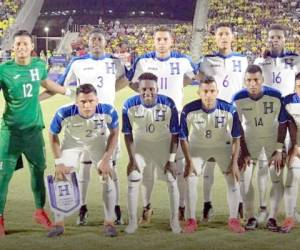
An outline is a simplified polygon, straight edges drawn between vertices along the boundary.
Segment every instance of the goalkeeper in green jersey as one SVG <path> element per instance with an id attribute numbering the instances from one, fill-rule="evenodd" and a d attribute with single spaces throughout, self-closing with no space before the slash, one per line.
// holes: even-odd
<path id="1" fill-rule="evenodd" d="M 45 204 L 44 170 L 46 166 L 45 159 L 45 147 L 42 132 L 44 126 L 39 98 L 40 85 L 49 91 L 62 94 L 68 94 L 69 91 L 55 83 L 47 79 L 47 72 L 45 63 L 40 58 L 31 58 L 31 53 L 34 47 L 31 36 L 27 31 L 21 30 L 14 35 L 13 49 L 16 55 L 14 60 L 9 61 L 0 65 L 0 88 L 3 92 L 5 103 L 5 109 L 0 124 L 0 237 L 5 235 L 4 220 L 3 216 L 8 190 L 9 183 L 15 170 L 22 167 L 22 161 L 21 154 L 24 154 L 29 163 L 29 167 L 31 175 L 31 185 L 36 208 L 34 215 L 35 221 L 47 229 L 51 229 L 51 222 L 43 208 Z"/>

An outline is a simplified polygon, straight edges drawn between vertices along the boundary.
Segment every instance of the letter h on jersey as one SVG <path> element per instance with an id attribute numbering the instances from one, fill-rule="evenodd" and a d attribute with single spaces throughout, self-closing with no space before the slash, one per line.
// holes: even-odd
<path id="1" fill-rule="evenodd" d="M 241 61 L 239 60 L 232 60 L 233 66 L 233 72 L 241 72 Z"/>
<path id="2" fill-rule="evenodd" d="M 264 106 L 264 114 L 273 113 L 273 102 L 267 102 L 263 102 Z M 269 103 L 269 105 L 267 104 Z"/>
<path id="3" fill-rule="evenodd" d="M 170 63 L 171 71 L 171 75 L 175 75 L 175 74 L 179 75 L 180 73 L 180 71 L 179 62 L 172 62 Z"/>
<path id="4" fill-rule="evenodd" d="M 106 73 L 109 74 L 115 74 L 115 63 L 114 62 L 108 63 L 110 62 L 105 62 L 106 66 Z"/>

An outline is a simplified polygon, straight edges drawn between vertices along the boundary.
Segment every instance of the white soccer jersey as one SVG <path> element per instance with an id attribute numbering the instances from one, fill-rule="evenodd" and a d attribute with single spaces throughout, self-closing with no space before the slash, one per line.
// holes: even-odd
<path id="1" fill-rule="evenodd" d="M 185 105 L 181 114 L 180 123 L 180 139 L 185 140 L 189 140 L 190 144 L 195 147 L 204 148 L 219 148 L 228 147 L 230 144 L 231 138 L 236 138 L 240 137 L 240 125 L 238 115 L 233 105 L 226 102 L 222 100 L 217 99 L 216 107 L 211 110 L 207 110 L 203 109 L 201 100 L 197 100 Z"/>
<path id="2" fill-rule="evenodd" d="M 259 99 L 255 100 L 250 97 L 247 89 L 243 89 L 235 95 L 233 100 L 235 105 L 236 105 L 240 120 L 243 126 L 246 140 L 246 142 L 250 141 L 252 144 L 259 143 L 259 141 L 272 140 L 277 141 L 277 131 L 279 123 L 283 123 L 286 122 L 286 115 L 282 103 L 281 97 L 281 93 L 275 89 L 271 88 L 272 87 L 263 86 L 263 95 Z"/>
<path id="3" fill-rule="evenodd" d="M 257 58 L 254 63 L 262 68 L 263 75 L 265 84 L 278 90 L 285 96 L 294 92 L 295 79 L 295 75 L 300 71 L 300 58 L 297 54 L 291 53 L 285 53 L 278 57 L 267 56 L 266 58 Z"/>
<path id="4" fill-rule="evenodd" d="M 185 73 L 191 77 L 196 73 L 196 67 L 186 55 L 181 54 L 177 52 L 171 52 L 170 57 L 163 59 L 156 57 L 156 52 L 150 52 L 138 58 L 137 59 L 128 73 L 127 71 L 127 77 L 129 81 L 136 82 L 138 81 L 138 77 L 143 73 L 148 72 L 155 74 L 158 78 L 158 86 L 159 90 L 158 93 L 169 97 L 174 100 L 175 103 L 178 110 L 182 110 L 184 78 Z"/>
<path id="5" fill-rule="evenodd" d="M 179 130 L 178 119 L 178 112 L 176 108 L 175 104 L 172 99 L 166 96 L 161 95 L 157 95 L 156 101 L 154 105 L 150 107 L 144 106 L 142 99 L 139 95 L 128 99 L 125 103 L 123 107 L 123 113 L 122 120 L 123 118 L 122 132 L 126 134 L 132 134 L 135 139 L 140 140 L 153 142 L 158 141 L 164 140 L 170 138 L 171 134 L 178 134 Z"/>
<path id="6" fill-rule="evenodd" d="M 105 55 L 99 58 L 94 58 L 89 54 L 81 57 L 75 58 L 68 66 L 63 76 L 59 78 L 58 82 L 62 85 L 69 86 L 70 84 L 74 84 L 78 86 L 82 84 L 88 83 L 93 84 L 97 91 L 97 95 L 101 103 L 106 103 L 114 106 L 115 96 L 115 86 L 116 80 L 120 77 L 125 74 L 125 69 L 120 60 L 108 54 Z"/>
<path id="7" fill-rule="evenodd" d="M 219 92 L 218 97 L 220 99 L 222 99 L 228 102 L 232 102 L 232 96 L 243 88 L 244 76 L 246 70 L 248 65 L 247 57 L 242 55 L 238 53 L 232 53 L 226 56 L 224 56 L 219 53 L 216 53 L 212 55 L 207 55 L 202 58 L 199 64 L 199 71 L 203 73 L 207 76 L 212 76 L 216 80 Z"/>
<path id="8" fill-rule="evenodd" d="M 295 93 L 289 95 L 284 98 L 284 102 L 285 108 L 289 117 L 288 119 L 295 123 L 298 129 L 297 130 L 297 143 L 299 146 L 300 140 L 300 101 L 300 97 Z"/>
<path id="9" fill-rule="evenodd" d="M 97 105 L 95 114 L 89 118 L 85 118 L 79 115 L 78 107 L 74 104 L 61 107 L 56 113 L 51 123 L 50 128 L 50 132 L 53 134 L 59 134 L 64 127 L 64 135 L 61 146 L 62 150 L 69 149 L 81 148 L 88 149 L 94 146 L 102 148 L 106 146 L 108 137 L 109 136 L 107 132 L 108 129 L 113 129 L 118 127 L 118 118 L 117 113 L 114 108 L 110 105 L 104 104 L 99 104 Z"/>

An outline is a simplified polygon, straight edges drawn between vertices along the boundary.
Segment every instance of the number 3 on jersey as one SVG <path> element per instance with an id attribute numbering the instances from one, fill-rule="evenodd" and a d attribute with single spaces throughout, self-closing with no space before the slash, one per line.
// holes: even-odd
<path id="1" fill-rule="evenodd" d="M 29 83 L 25 84 L 23 84 L 23 95 L 25 98 L 32 97 L 32 85 Z"/>

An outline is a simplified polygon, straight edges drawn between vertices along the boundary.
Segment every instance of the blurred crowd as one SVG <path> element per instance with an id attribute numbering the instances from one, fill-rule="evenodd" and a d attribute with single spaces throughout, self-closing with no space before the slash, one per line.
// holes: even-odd
<path id="1" fill-rule="evenodd" d="M 23 3 L 24 5 L 25 0 L 0 0 L 0 44 L 1 42 L 2 37 L 3 38 L 6 31 L 15 21 L 15 19 L 16 15 L 20 8 Z"/>

